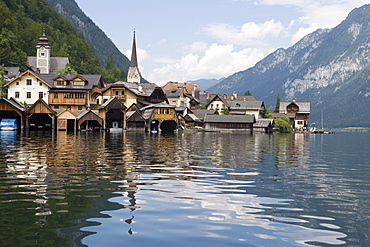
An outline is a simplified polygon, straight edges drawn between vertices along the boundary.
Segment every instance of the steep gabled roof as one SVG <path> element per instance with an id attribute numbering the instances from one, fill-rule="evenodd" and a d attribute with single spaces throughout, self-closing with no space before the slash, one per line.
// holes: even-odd
<path id="1" fill-rule="evenodd" d="M 37 74 L 31 71 L 32 70 L 28 70 L 24 72 L 13 79 L 4 85 L 4 87 L 6 87 L 10 85 L 12 83 L 16 81 L 24 76 L 28 74 L 31 75 L 33 75 L 35 78 L 39 80 L 47 86 L 47 87 L 51 88 L 53 86 L 50 84 L 42 78 L 41 79 L 40 74 Z"/>
<path id="2" fill-rule="evenodd" d="M 113 97 L 109 99 L 97 109 L 117 109 L 126 110 L 127 108 L 122 102 L 115 97 Z"/>
<path id="3" fill-rule="evenodd" d="M 280 103 L 279 112 L 281 113 L 285 113 L 287 111 L 287 107 L 291 104 L 293 103 L 297 105 L 299 109 L 300 110 L 296 113 L 304 113 L 309 114 L 310 112 L 310 102 L 303 102 L 293 101 L 285 102 L 287 101 L 283 101 L 281 102 Z"/>
<path id="4" fill-rule="evenodd" d="M 6 102 L 14 107 L 20 111 L 25 112 L 26 110 L 26 108 L 16 100 L 13 98 L 8 99 L 6 98 L 0 98 L 0 102 L 2 100 Z"/>
<path id="5" fill-rule="evenodd" d="M 50 105 L 45 102 L 42 98 L 39 98 L 36 102 L 31 105 L 27 110 L 27 113 L 32 112 L 32 110 L 40 104 L 42 104 L 50 113 L 55 114 L 57 113 L 52 109 Z"/>

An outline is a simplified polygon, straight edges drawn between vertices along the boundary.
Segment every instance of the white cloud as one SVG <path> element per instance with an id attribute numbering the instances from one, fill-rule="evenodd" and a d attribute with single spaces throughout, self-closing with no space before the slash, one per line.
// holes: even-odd
<path id="1" fill-rule="evenodd" d="M 306 35 L 320 28 L 333 28 L 346 18 L 349 12 L 353 9 L 368 3 L 368 0 L 355 0 L 357 1 L 349 0 L 308 0 L 304 1 L 300 0 L 232 0 L 235 1 L 254 2 L 255 5 L 277 5 L 290 7 L 294 7 L 298 13 L 301 13 L 301 17 L 296 20 L 292 20 L 288 30 L 292 30 L 294 26 L 297 26 L 297 32 L 292 34 L 292 44 L 293 44 Z"/>
<path id="2" fill-rule="evenodd" d="M 207 45 L 208 46 L 206 42 L 196 42 L 190 45 L 185 45 L 184 44 L 183 49 L 191 53 L 202 52 L 203 52 L 207 49 Z"/>
<path id="3" fill-rule="evenodd" d="M 230 44 L 241 45 L 245 46 L 258 45 L 262 46 L 266 44 L 262 41 L 269 37 L 276 37 L 283 32 L 284 28 L 280 22 L 276 22 L 272 19 L 261 24 L 257 24 L 253 22 L 246 23 L 239 27 L 236 27 L 228 24 L 220 23 L 216 23 L 210 24 L 206 27 L 202 29 L 209 35 L 220 40 L 221 41 L 226 44 Z"/>
<path id="4" fill-rule="evenodd" d="M 184 56 L 177 62 L 155 69 L 148 75 L 147 79 L 152 82 L 162 85 L 169 81 L 175 81 L 182 82 L 202 78 L 220 78 L 248 68 L 252 66 L 258 61 L 262 59 L 265 55 L 263 51 L 255 48 L 246 48 L 236 52 L 233 45 L 220 45 L 215 43 L 207 48 L 203 56 L 195 53 L 191 53 Z"/>
<path id="5" fill-rule="evenodd" d="M 147 51 L 139 48 L 138 47 L 136 48 L 138 63 L 139 63 L 144 60 L 149 58 L 150 57 Z M 130 59 L 131 59 L 131 56 L 132 50 L 128 50 L 125 52 L 125 56 Z"/>

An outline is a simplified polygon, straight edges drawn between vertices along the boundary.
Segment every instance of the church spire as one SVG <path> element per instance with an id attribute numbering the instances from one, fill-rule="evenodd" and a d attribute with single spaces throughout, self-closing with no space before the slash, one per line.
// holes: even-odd
<path id="1" fill-rule="evenodd" d="M 140 83 L 141 80 L 141 76 L 139 71 L 137 59 L 136 44 L 135 30 L 134 29 L 133 41 L 131 59 L 130 64 L 127 76 L 127 81 L 129 82 L 133 82 Z"/>
<path id="2" fill-rule="evenodd" d="M 130 67 L 138 67 L 137 58 L 136 45 L 135 30 L 134 31 L 133 36 L 133 40 L 132 51 L 131 58 Z"/>

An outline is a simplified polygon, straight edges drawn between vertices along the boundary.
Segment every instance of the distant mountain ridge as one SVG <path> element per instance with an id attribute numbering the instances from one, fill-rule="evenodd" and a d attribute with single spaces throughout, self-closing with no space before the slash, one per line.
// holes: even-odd
<path id="1" fill-rule="evenodd" d="M 224 79 L 224 78 L 217 79 L 213 78 L 214 79 L 201 79 L 190 81 L 187 82 L 196 85 L 197 85 L 197 87 L 205 91 L 208 91 L 209 88 L 215 85 L 216 85 Z"/>
<path id="2" fill-rule="evenodd" d="M 370 67 L 370 4 L 353 10 L 344 21 L 332 29 L 320 29 L 306 36 L 290 48 L 277 50 L 259 62 L 252 68 L 233 74 L 208 90 L 213 93 L 226 93 L 230 94 L 235 90 L 239 95 L 249 90 L 258 100 L 264 100 L 268 106 L 274 106 L 277 94 L 281 94 L 284 100 L 291 100 L 295 98 L 299 101 L 311 101 L 311 111 L 310 122 L 320 123 L 322 114 L 324 118 L 325 127 L 370 127 L 370 115 L 366 108 L 370 102 L 370 87 L 369 83 Z"/>
<path id="3" fill-rule="evenodd" d="M 130 62 L 128 58 L 123 54 L 119 50 L 116 46 L 98 26 L 83 12 L 75 1 L 76 0 L 46 0 L 52 7 L 57 12 L 71 23 L 77 32 L 83 34 L 88 44 L 93 46 L 96 54 L 99 58 L 103 66 L 105 66 L 110 54 L 112 55 L 115 66 L 123 70 L 127 73 Z"/>

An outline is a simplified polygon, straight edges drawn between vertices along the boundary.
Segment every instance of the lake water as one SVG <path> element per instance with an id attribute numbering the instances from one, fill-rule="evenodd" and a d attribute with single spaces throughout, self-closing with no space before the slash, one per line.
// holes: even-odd
<path id="1" fill-rule="evenodd" d="M 296 134 L 218 133 L 185 131 L 166 135 L 155 135 L 147 133 L 100 133 L 32 132 L 26 133 L 0 132 L 0 246 L 197 246 L 370 246 L 370 133 L 337 133 L 333 135 Z"/>

